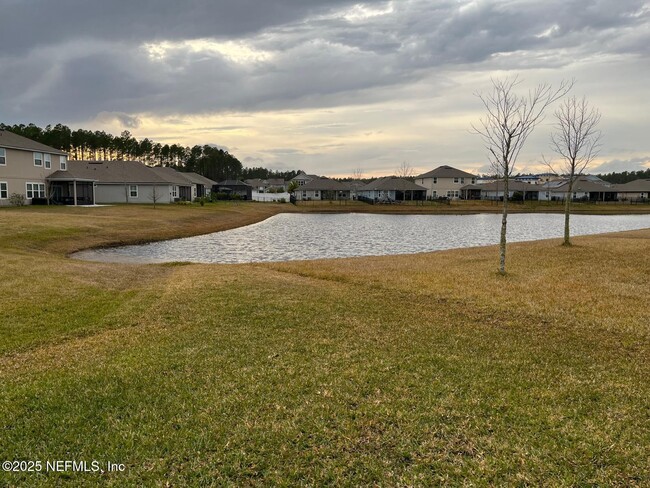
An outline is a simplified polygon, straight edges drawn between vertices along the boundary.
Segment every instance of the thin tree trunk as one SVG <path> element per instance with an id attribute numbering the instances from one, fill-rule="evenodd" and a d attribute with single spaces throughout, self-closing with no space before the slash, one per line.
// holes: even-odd
<path id="1" fill-rule="evenodd" d="M 563 246 L 571 246 L 570 237 L 570 210 L 571 202 L 573 187 L 573 182 L 574 176 L 572 172 L 569 181 L 569 185 L 567 195 L 565 199 L 565 212 L 564 235 L 564 239 Z"/>
<path id="2" fill-rule="evenodd" d="M 508 200 L 508 179 L 506 176 L 504 179 L 504 204 L 503 208 L 501 229 L 500 238 L 500 266 L 499 270 L 500 274 L 504 275 L 506 271 L 505 270 L 506 257 L 507 229 Z"/>

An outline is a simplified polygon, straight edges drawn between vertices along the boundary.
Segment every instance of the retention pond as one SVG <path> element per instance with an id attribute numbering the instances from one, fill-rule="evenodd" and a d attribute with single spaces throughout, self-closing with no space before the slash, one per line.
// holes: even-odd
<path id="1" fill-rule="evenodd" d="M 85 260 L 128 263 L 193 262 L 198 263 L 240 263 L 303 260 L 415 253 L 498 244 L 501 216 L 497 214 L 453 215 L 393 215 L 353 214 L 280 214 L 259 223 L 231 230 L 198 236 L 139 245 L 76 252 L 72 257 Z M 562 237 L 564 216 L 560 214 L 511 214 L 508 218 L 508 242 L 517 242 Z M 571 220 L 572 236 L 650 228 L 650 215 L 572 215 Z"/>

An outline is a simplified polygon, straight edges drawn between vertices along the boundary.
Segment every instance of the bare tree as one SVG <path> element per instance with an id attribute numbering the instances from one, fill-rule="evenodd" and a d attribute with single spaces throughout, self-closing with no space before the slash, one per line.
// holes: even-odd
<path id="1" fill-rule="evenodd" d="M 354 169 L 352 176 L 353 179 L 357 180 L 361 180 L 363 177 L 363 171 L 361 167 L 358 167 Z"/>
<path id="2" fill-rule="evenodd" d="M 412 178 L 414 175 L 414 170 L 407 161 L 403 161 L 400 166 L 396 169 L 396 176 L 400 178 Z"/>
<path id="3" fill-rule="evenodd" d="M 487 113 L 477 126 L 472 124 L 473 132 L 481 136 L 488 153 L 489 160 L 497 176 L 504 179 L 504 197 L 500 241 L 500 258 L 499 273 L 505 274 L 509 185 L 509 179 L 513 172 L 518 157 L 527 139 L 536 127 L 543 121 L 545 109 L 551 104 L 566 94 L 573 87 L 574 81 L 563 81 L 556 90 L 546 83 L 540 84 L 525 95 L 517 95 L 514 90 L 522 82 L 516 77 L 501 80 L 492 78 L 492 91 L 487 94 L 477 93 Z"/>
<path id="4" fill-rule="evenodd" d="M 561 157 L 561 172 L 569 175 L 568 186 L 565 201 L 564 245 L 570 246 L 570 221 L 571 199 L 575 182 L 597 155 L 601 146 L 600 142 L 602 135 L 601 131 L 597 129 L 601 116 L 600 112 L 594 107 L 590 107 L 585 97 L 578 99 L 574 96 L 564 101 L 555 113 L 556 122 L 555 126 L 556 130 L 551 136 L 551 149 Z"/>
<path id="5" fill-rule="evenodd" d="M 156 185 L 154 185 L 150 194 L 149 199 L 152 201 L 154 210 L 156 208 L 156 204 L 161 200 L 162 196 L 162 194 Z"/>

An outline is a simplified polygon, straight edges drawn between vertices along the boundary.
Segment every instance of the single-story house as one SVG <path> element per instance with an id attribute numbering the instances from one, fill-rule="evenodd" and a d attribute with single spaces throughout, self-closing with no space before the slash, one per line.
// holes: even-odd
<path id="1" fill-rule="evenodd" d="M 204 176 L 194 172 L 182 172 L 182 175 L 190 181 L 192 185 L 192 193 L 193 197 L 209 197 L 212 190 L 213 186 L 218 183 Z"/>
<path id="2" fill-rule="evenodd" d="M 367 184 L 365 181 L 357 179 L 347 181 L 343 182 L 350 190 L 350 198 L 356 200 L 358 197 L 358 190 Z"/>
<path id="3" fill-rule="evenodd" d="M 505 185 L 503 180 L 498 180 L 492 182 L 473 185 L 466 185 L 461 188 L 461 196 L 466 199 L 477 199 L 477 197 L 484 200 L 503 200 L 505 189 Z M 540 185 L 536 185 L 510 179 L 508 182 L 508 198 L 513 199 L 516 194 L 520 194 L 522 199 L 529 200 L 538 200 L 540 192 Z"/>
<path id="4" fill-rule="evenodd" d="M 193 201 L 193 186 L 190 180 L 182 173 L 170 167 L 165 167 L 159 166 L 157 167 L 151 167 L 151 170 L 171 185 L 171 195 L 172 201 Z"/>
<path id="5" fill-rule="evenodd" d="M 616 201 L 618 196 L 617 192 L 617 188 L 613 185 L 595 176 L 589 175 L 582 175 L 577 177 L 573 184 L 571 199 L 576 200 L 605 201 Z M 545 190 L 540 190 L 540 200 L 565 200 L 567 196 L 569 185 L 568 180 L 564 180 L 561 184 L 547 187 L 543 184 L 538 186 Z"/>
<path id="6" fill-rule="evenodd" d="M 239 195 L 240 198 L 244 200 L 251 200 L 252 198 L 253 187 L 240 180 L 226 180 L 219 182 L 213 186 L 212 191 L 220 193 L 225 193 L 229 195 Z"/>
<path id="7" fill-rule="evenodd" d="M 51 192 L 48 186 L 48 179 L 54 172 L 65 172 L 68 166 L 67 153 L 5 130 L 0 130 L 0 205 L 9 205 L 11 194 L 22 195 L 23 203 L 29 204 L 39 202 L 46 204 Z"/>
<path id="8" fill-rule="evenodd" d="M 427 196 L 427 189 L 406 179 L 393 177 L 384 177 L 375 180 L 359 188 L 357 192 L 359 199 L 374 202 L 389 202 L 402 201 L 425 200 Z"/>
<path id="9" fill-rule="evenodd" d="M 344 183 L 333 179 L 317 177 L 298 187 L 294 193 L 295 200 L 350 200 L 350 187 Z"/>
<path id="10" fill-rule="evenodd" d="M 136 161 L 67 161 L 67 170 L 54 171 L 47 179 L 53 189 L 53 202 L 65 204 L 142 203 L 169 203 L 174 201 L 173 193 L 173 184 L 157 174 L 152 168 Z"/>
<path id="11" fill-rule="evenodd" d="M 650 179 L 639 179 L 623 184 L 613 185 L 617 192 L 618 200 L 623 201 L 633 201 L 646 200 L 650 199 Z"/>

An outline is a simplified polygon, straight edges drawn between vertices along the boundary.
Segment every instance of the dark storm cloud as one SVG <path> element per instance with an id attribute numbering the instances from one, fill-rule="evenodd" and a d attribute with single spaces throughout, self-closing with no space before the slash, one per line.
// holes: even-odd
<path id="1" fill-rule="evenodd" d="M 343 5 L 351 4 L 350 0 L 272 0 L 267 1 L 251 0 L 149 0 L 145 1 L 113 0 L 0 0 L 2 48 L 4 53 L 23 53 L 38 45 L 57 44 L 81 38 L 138 43 L 144 41 L 193 39 L 205 37 L 228 38 L 238 38 L 269 27 L 287 23 Z"/>
<path id="2" fill-rule="evenodd" d="M 488 63 L 502 69 L 563 66 L 587 57 L 605 54 L 630 54 L 647 58 L 649 13 L 643 1 L 585 0 L 568 2 L 478 1 L 473 2 L 413 0 L 356 3 L 345 0 L 306 1 L 302 0 L 217 2 L 207 0 L 188 2 L 93 2 L 77 0 L 47 1 L 0 0 L 3 80 L 0 86 L 0 114 L 20 121 L 84 120 L 103 112 L 165 116 L 234 110 L 245 111 L 334 106 L 372 101 L 388 87 L 401 86 L 456 66 L 483 71 Z M 181 41 L 198 39 L 242 41 L 260 57 L 242 61 L 211 49 L 198 49 Z M 159 52 L 148 51 L 145 45 L 166 42 Z M 494 58 L 505 53 L 517 53 L 507 58 Z"/>

